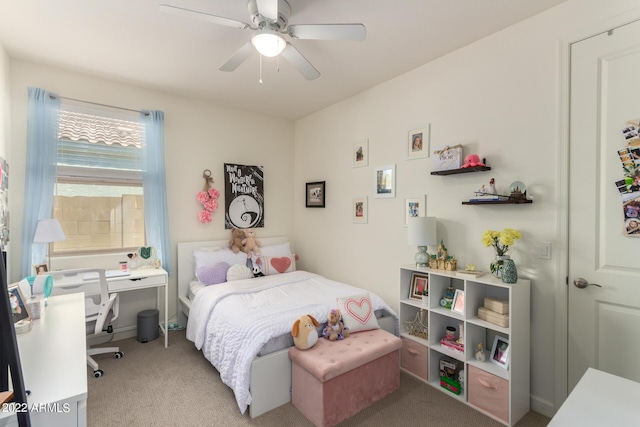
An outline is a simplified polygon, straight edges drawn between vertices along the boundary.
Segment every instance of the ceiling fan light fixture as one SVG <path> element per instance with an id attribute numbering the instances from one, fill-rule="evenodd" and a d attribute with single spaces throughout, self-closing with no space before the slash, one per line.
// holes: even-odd
<path id="1" fill-rule="evenodd" d="M 286 41 L 274 31 L 270 30 L 265 30 L 258 33 L 252 37 L 251 41 L 253 45 L 260 54 L 267 57 L 274 57 L 280 54 L 286 46 Z"/>

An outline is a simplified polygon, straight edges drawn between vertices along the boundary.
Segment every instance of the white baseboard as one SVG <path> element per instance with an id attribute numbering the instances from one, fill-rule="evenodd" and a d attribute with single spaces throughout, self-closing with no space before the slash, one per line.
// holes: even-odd
<path id="1" fill-rule="evenodd" d="M 531 410 L 541 414 L 550 418 L 554 416 L 556 412 L 556 409 L 553 403 L 535 396 L 531 394 L 530 402 Z"/>

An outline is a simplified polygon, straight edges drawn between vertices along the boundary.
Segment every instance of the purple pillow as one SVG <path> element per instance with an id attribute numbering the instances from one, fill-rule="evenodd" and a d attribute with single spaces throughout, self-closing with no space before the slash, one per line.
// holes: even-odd
<path id="1" fill-rule="evenodd" d="M 223 262 L 219 262 L 212 266 L 205 266 L 199 267 L 196 271 L 196 276 L 198 280 L 202 283 L 206 285 L 212 285 L 221 283 L 226 282 L 226 278 L 227 272 L 230 267 L 230 264 Z"/>

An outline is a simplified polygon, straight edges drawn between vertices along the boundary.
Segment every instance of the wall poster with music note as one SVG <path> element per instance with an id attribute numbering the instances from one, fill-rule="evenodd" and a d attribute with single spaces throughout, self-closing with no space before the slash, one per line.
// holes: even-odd
<path id="1" fill-rule="evenodd" d="M 255 166 L 231 164 L 224 163 L 225 189 L 225 229 L 239 228 L 243 229 L 248 228 L 264 228 L 264 177 L 263 166 Z"/>

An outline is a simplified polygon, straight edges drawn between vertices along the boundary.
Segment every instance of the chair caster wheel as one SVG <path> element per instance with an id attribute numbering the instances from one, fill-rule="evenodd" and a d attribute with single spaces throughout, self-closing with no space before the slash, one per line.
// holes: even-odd
<path id="1" fill-rule="evenodd" d="M 119 351 L 114 354 L 114 356 L 117 360 L 118 359 L 122 358 L 124 355 L 124 353 L 120 351 Z"/>
<path id="2" fill-rule="evenodd" d="M 104 373 L 104 371 L 100 369 L 95 371 L 94 372 L 94 377 L 96 378 L 100 378 Z"/>

